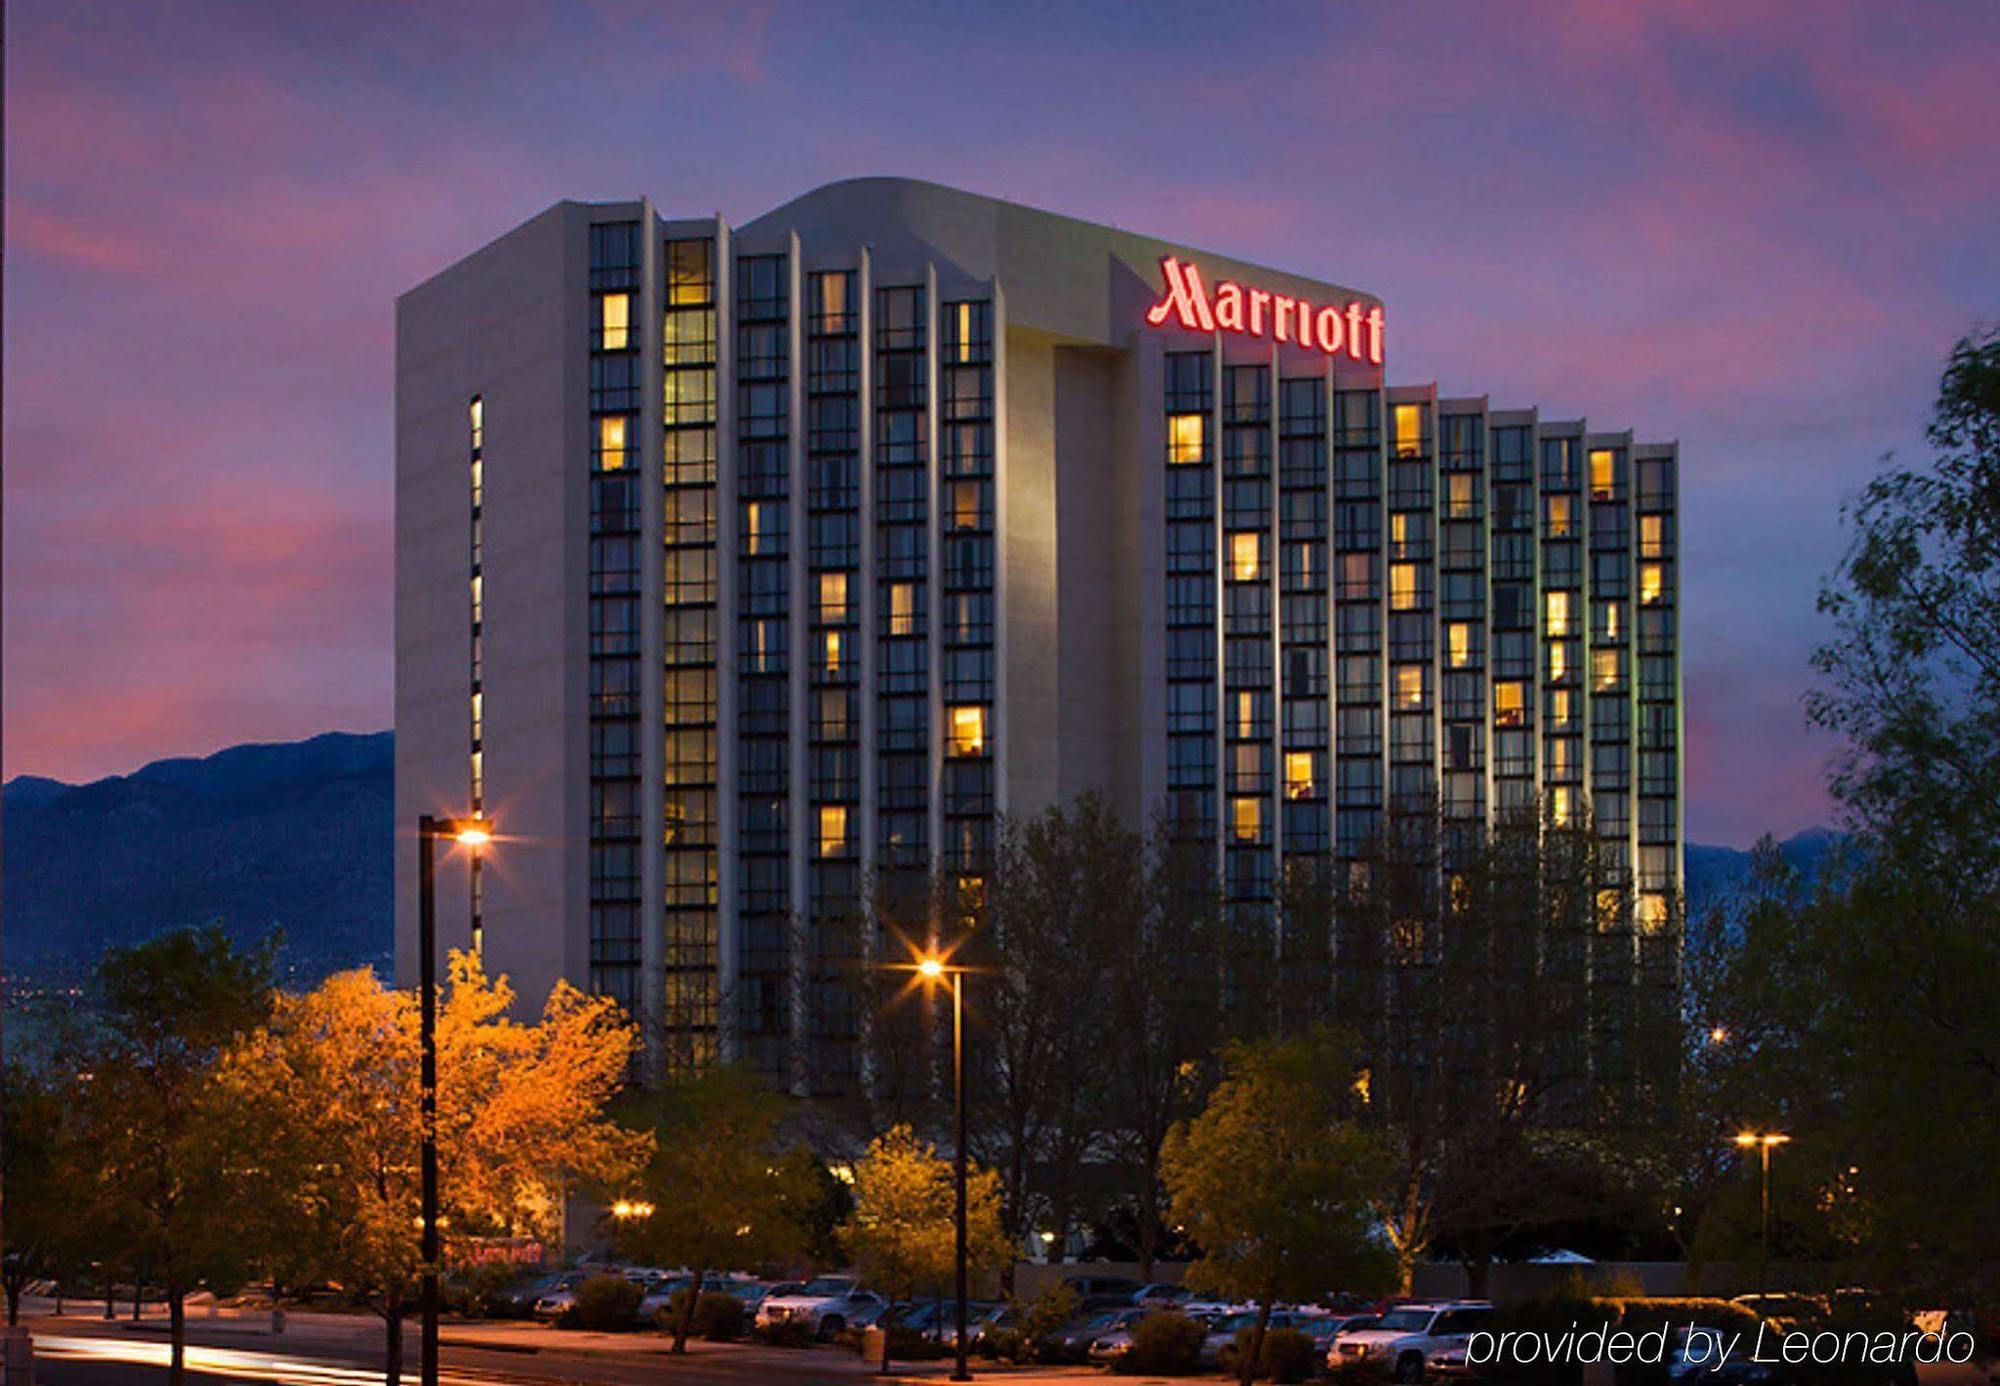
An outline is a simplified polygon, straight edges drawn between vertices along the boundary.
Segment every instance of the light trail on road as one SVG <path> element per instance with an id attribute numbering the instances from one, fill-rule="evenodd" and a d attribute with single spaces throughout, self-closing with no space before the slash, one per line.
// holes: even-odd
<path id="1" fill-rule="evenodd" d="M 186 1369 L 229 1379 L 274 1383 L 278 1386 L 375 1386 L 384 1379 L 383 1368 L 345 1366 L 298 1356 L 189 1344 L 184 1351 Z M 166 1369 L 170 1363 L 170 1343 L 98 1337 L 40 1335 L 33 1340 L 36 1358 L 128 1364 Z M 471 1375 L 445 1368 L 440 1375 L 441 1386 L 488 1386 L 500 1378 L 488 1373 Z M 417 1364 L 411 1362 L 405 1374 L 414 1376 Z"/>

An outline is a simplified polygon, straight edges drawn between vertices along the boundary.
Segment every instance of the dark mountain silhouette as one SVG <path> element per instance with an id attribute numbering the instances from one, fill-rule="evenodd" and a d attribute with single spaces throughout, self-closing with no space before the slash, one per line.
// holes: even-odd
<path id="1" fill-rule="evenodd" d="M 62 973 L 88 968 L 108 946 L 133 944 L 177 927 L 217 922 L 246 944 L 280 929 L 288 972 L 309 979 L 345 967 L 386 964 L 392 948 L 392 737 L 384 732 L 368 735 L 329 733 L 298 743 L 241 745 L 204 758 L 161 760 L 128 775 L 75 786 L 39 777 L 17 777 L 4 788 L 4 896 L 7 968 L 12 975 Z"/>
<path id="2" fill-rule="evenodd" d="M 248 943 L 281 929 L 290 973 L 307 980 L 347 966 L 386 966 L 392 950 L 392 733 L 330 733 L 297 743 L 240 745 L 201 759 L 160 760 L 130 775 L 75 786 L 33 775 L 16 778 L 4 788 L 4 891 L 7 967 L 14 974 L 80 973 L 109 946 L 139 942 L 176 927 L 220 921 L 235 938 Z M 1689 843 L 1686 864 L 1690 916 L 1697 921 L 1739 891 L 1750 875 L 1750 851 Z M 1780 844 L 1785 857 L 1810 876 L 1843 836 L 1814 828 Z"/>

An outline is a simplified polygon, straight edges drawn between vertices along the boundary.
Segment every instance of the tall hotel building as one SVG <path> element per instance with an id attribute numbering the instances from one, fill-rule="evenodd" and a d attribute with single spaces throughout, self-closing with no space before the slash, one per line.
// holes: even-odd
<path id="1" fill-rule="evenodd" d="M 1395 809 L 1477 821 L 1517 810 L 1595 826 L 1635 940 L 1670 928 L 1681 860 L 1676 447 L 1384 380 L 1384 305 L 1367 294 L 931 184 L 870 178 L 821 187 L 743 227 L 660 215 L 649 202 L 559 204 L 404 295 L 397 308 L 397 820 L 483 807 L 504 837 L 474 879 L 448 870 L 438 912 L 445 943 L 476 947 L 531 1000 L 561 976 L 621 999 L 682 1052 L 742 1054 L 804 1092 L 850 1084 L 853 1020 L 821 968 L 819 920 L 852 915 L 869 875 L 940 865 L 975 874 L 1003 815 L 1101 790 L 1136 825 L 1158 814 L 1215 842 L 1224 889 L 1238 902 L 1269 901 L 1287 857 L 1358 854 Z M 399 964 L 414 972 L 415 841 L 398 840 Z"/>

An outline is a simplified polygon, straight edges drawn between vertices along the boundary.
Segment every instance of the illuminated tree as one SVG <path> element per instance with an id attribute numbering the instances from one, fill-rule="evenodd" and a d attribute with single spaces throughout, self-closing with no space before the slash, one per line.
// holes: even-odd
<path id="1" fill-rule="evenodd" d="M 855 1168 L 854 1209 L 842 1227 L 842 1241 L 872 1287 L 894 1299 L 906 1299 L 927 1288 L 942 1287 L 955 1273 L 955 1194 L 953 1165 L 907 1127 L 898 1125 L 873 1141 Z M 968 1262 L 975 1267 L 998 1266 L 1013 1252 L 1001 1219 L 999 1179 L 991 1170 L 969 1170 L 967 1190 Z M 886 1375 L 890 1360 L 888 1336 L 885 1332 L 881 1369 Z"/>
<path id="2" fill-rule="evenodd" d="M 371 972 L 338 973 L 307 995 L 284 998 L 270 1024 L 236 1049 L 222 1066 L 221 1083 L 237 1103 L 281 1114 L 271 1149 L 308 1153 L 276 1183 L 298 1224 L 317 1230 L 319 1272 L 371 1306 L 385 1321 L 388 1381 L 401 1379 L 403 1319 L 420 1269 L 420 1096 L 417 998 L 383 988 Z M 559 982 L 534 1025 L 507 1018 L 513 995 L 503 980 L 488 982 L 470 955 L 452 954 L 438 1024 L 440 1205 L 447 1256 L 468 1237 L 489 1233 L 556 1238 L 565 1191 L 578 1181 L 614 1181 L 629 1175 L 649 1149 L 649 1137 L 617 1127 L 605 1114 L 633 1053 L 635 1034 L 615 1005 Z"/>
<path id="3" fill-rule="evenodd" d="M 812 1214 L 822 1197 L 816 1164 L 804 1149 L 784 1146 L 778 1136 L 787 1101 L 752 1070 L 732 1065 L 682 1077 L 648 1101 L 644 1110 L 654 1138 L 653 1151 L 637 1181 L 650 1213 L 616 1228 L 617 1242 L 625 1252 L 651 1264 L 686 1266 L 693 1280 L 674 1326 L 674 1351 L 683 1353 L 703 1278 L 709 1270 L 748 1267 L 792 1258 L 805 1246 Z"/>
<path id="4" fill-rule="evenodd" d="M 1239 1368 L 1245 1386 L 1256 1368 L 1273 1303 L 1280 1299 L 1311 1301 L 1334 1286 L 1357 1288 L 1388 1281 L 1388 1260 L 1372 1238 L 1374 1200 L 1383 1180 L 1382 1150 L 1356 1120 L 1358 1076 L 1348 1042 L 1318 1026 L 1299 1037 L 1230 1046 L 1225 1075 L 1198 1116 L 1172 1127 L 1161 1160 L 1173 1216 L 1204 1252 L 1188 1269 L 1187 1282 L 1201 1291 L 1257 1302 L 1259 1314 Z"/>

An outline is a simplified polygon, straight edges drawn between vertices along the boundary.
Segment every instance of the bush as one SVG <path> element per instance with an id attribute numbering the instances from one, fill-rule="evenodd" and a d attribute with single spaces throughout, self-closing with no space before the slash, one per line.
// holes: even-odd
<path id="1" fill-rule="evenodd" d="M 1124 1374 L 1186 1375 L 1198 1370 L 1202 1346 L 1206 1335 L 1203 1325 L 1178 1312 L 1169 1311 L 1148 1315 L 1133 1328 L 1131 1348 L 1117 1360 L 1115 1371 Z"/>
<path id="2" fill-rule="evenodd" d="M 703 1292 L 695 1302 L 690 1330 L 693 1336 L 716 1342 L 736 1341 L 742 1337 L 748 1323 L 743 1301 L 736 1296 L 721 1292 Z M 690 1289 L 683 1288 L 674 1292 L 667 1307 L 655 1317 L 659 1326 L 671 1333 L 677 1329 Z"/>
<path id="3" fill-rule="evenodd" d="M 1307 1381 L 1315 1375 L 1319 1362 L 1319 1355 L 1314 1341 L 1307 1333 L 1291 1328 L 1275 1328 L 1267 1331 L 1259 1360 L 1259 1374 L 1270 1381 L 1280 1383 L 1295 1383 Z"/>
<path id="4" fill-rule="evenodd" d="M 754 1329 L 754 1337 L 760 1342 L 770 1346 L 803 1349 L 813 1347 L 817 1340 L 812 1324 L 806 1320 L 790 1318 L 758 1323 Z"/>
<path id="5" fill-rule="evenodd" d="M 563 1327 L 603 1331 L 615 1331 L 631 1328 L 643 1293 L 638 1285 L 618 1275 L 596 1275 L 585 1280 L 578 1288 L 574 1305 L 563 1313 L 560 1322 Z"/>
<path id="6" fill-rule="evenodd" d="M 896 1326 L 887 1330 L 889 1356 L 895 1360 L 912 1361 L 936 1360 L 946 1355 L 946 1350 L 942 1344 L 918 1329 Z"/>
<path id="7" fill-rule="evenodd" d="M 1021 1335 L 1031 1342 L 1038 1342 L 1057 1331 L 1077 1316 L 1081 1301 L 1075 1290 L 1065 1282 L 1058 1281 L 1045 1286 L 1023 1310 L 1021 1322 Z"/>
<path id="8" fill-rule="evenodd" d="M 996 1361 L 1023 1362 L 1030 1354 L 1030 1342 L 1021 1330 L 989 1328 L 973 1339 L 969 1347 L 969 1352 Z"/>

